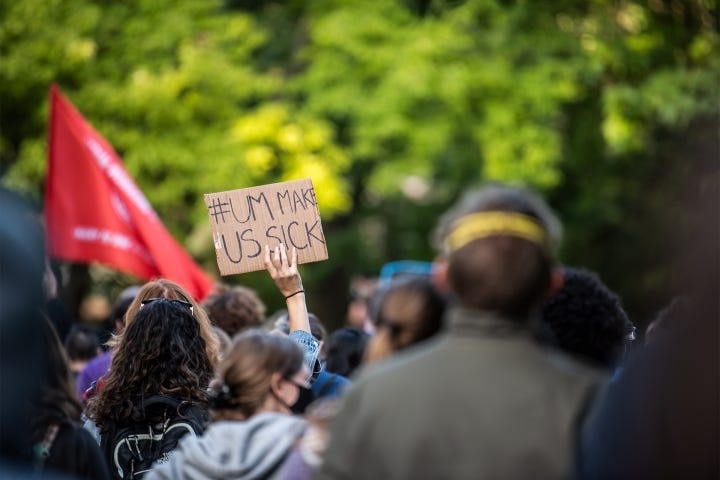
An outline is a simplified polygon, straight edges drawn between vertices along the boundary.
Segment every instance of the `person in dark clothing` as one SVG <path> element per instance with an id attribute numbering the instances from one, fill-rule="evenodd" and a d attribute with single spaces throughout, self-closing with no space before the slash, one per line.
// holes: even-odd
<path id="1" fill-rule="evenodd" d="M 116 434 L 124 429 L 137 426 L 139 430 L 149 431 L 147 426 L 184 416 L 193 416 L 195 434 L 200 434 L 209 418 L 207 389 L 217 360 L 216 345 L 207 346 L 207 338 L 215 339 L 207 319 L 198 313 L 199 308 L 181 287 L 167 280 L 157 280 L 147 284 L 142 288 L 130 310 L 135 312 L 119 339 L 104 386 L 88 403 L 88 416 L 99 427 L 103 452 L 114 478 L 140 478 L 142 473 L 134 463 L 135 459 L 115 458 Z M 156 397 L 170 400 L 151 404 L 145 400 Z M 163 298 L 158 290 L 163 288 L 172 289 Z M 181 404 L 175 408 L 167 407 L 171 400 Z M 203 334 L 203 324 L 207 326 L 210 337 Z M 144 459 L 147 469 L 154 459 Z M 138 471 L 137 476 L 125 474 Z"/>
<path id="2" fill-rule="evenodd" d="M 40 386 L 45 351 L 38 335 L 44 321 L 41 310 L 45 297 L 42 285 L 45 263 L 44 232 L 30 203 L 14 192 L 0 186 L 0 274 L 0 406 L 0 475 L 20 475 L 31 472 L 32 440 L 29 426 L 31 415 L 29 399 Z"/>
<path id="3" fill-rule="evenodd" d="M 699 480 L 720 478 L 720 320 L 720 201 L 720 177 L 716 167 L 713 175 L 702 175 L 699 185 L 689 190 L 700 197 L 692 201 L 688 210 L 698 223 L 684 230 L 678 264 L 679 299 L 664 315 L 663 326 L 653 333 L 652 341 L 625 362 L 622 373 L 609 386 L 605 395 L 599 398 L 585 429 L 577 477 L 582 480 L 609 479 L 688 479 Z"/>
<path id="4" fill-rule="evenodd" d="M 89 432 L 79 425 L 82 407 L 74 392 L 68 360 L 55 330 L 48 320 L 42 323 L 39 335 L 45 348 L 42 382 L 40 388 L 31 400 L 32 410 L 30 429 L 32 433 L 34 448 L 33 462 L 36 473 L 53 472 L 57 474 L 66 474 L 79 479 L 109 479 L 109 472 L 100 450 Z"/>

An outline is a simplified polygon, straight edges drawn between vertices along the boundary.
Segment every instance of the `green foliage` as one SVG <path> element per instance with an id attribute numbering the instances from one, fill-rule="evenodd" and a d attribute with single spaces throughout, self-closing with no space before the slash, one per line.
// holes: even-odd
<path id="1" fill-rule="evenodd" d="M 661 241 L 662 216 L 673 203 L 674 186 L 691 175 L 695 159 L 663 154 L 682 144 L 684 132 L 715 122 L 720 114 L 720 57 L 715 0 L 592 1 L 576 0 L 545 2 L 485 0 L 445 1 L 382 0 L 377 2 L 323 0 L 304 2 L 130 0 L 122 2 L 79 0 L 26 0 L 0 4 L 0 171 L 4 183 L 41 195 L 45 166 L 45 130 L 48 84 L 56 81 L 94 126 L 115 146 L 131 173 L 172 232 L 213 272 L 215 262 L 202 194 L 308 176 L 314 179 L 332 260 L 304 269 L 308 285 L 337 292 L 352 273 L 376 273 L 384 262 L 400 258 L 431 259 L 428 239 L 436 217 L 466 186 L 490 179 L 528 185 L 546 194 L 564 217 L 567 231 L 564 260 L 594 268 L 640 312 L 647 312 L 668 288 L 668 265 L 656 260 L 667 253 Z M 343 294 L 312 305 L 337 317 Z M 237 280 L 268 288 L 256 275 Z"/>

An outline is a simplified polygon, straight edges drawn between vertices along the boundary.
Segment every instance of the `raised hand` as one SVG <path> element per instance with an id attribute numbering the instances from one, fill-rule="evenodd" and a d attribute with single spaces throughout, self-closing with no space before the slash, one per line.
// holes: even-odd
<path id="1" fill-rule="evenodd" d="M 282 243 L 273 249 L 266 245 L 265 247 L 264 264 L 274 282 L 282 295 L 287 298 L 291 295 L 303 290 L 302 280 L 297 267 L 297 249 L 293 247 L 289 261 L 286 247 Z"/>

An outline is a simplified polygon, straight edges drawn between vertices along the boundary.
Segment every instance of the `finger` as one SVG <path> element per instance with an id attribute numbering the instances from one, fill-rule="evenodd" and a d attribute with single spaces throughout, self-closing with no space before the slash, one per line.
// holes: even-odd
<path id="1" fill-rule="evenodd" d="M 266 268 L 266 269 L 270 270 L 271 267 L 273 267 L 270 256 L 270 250 L 269 245 L 265 245 L 264 263 Z"/>
<path id="2" fill-rule="evenodd" d="M 274 265 L 279 259 L 280 261 L 280 251 L 279 246 L 277 246 L 274 248 L 273 255 L 273 259 Z"/>
<path id="3" fill-rule="evenodd" d="M 291 268 L 297 266 L 297 262 L 298 256 L 296 247 L 293 247 L 291 257 L 291 265 L 290 263 Z"/>
<path id="4" fill-rule="evenodd" d="M 281 243 L 280 246 L 281 263 L 284 267 L 288 264 L 287 251 L 285 245 Z"/>

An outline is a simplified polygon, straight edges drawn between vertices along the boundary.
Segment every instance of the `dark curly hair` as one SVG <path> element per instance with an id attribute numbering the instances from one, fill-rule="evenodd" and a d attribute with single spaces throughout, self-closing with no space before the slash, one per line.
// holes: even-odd
<path id="1" fill-rule="evenodd" d="M 595 273 L 584 269 L 564 268 L 564 284 L 561 290 L 546 300 L 541 311 L 541 327 L 543 331 L 542 338 L 568 352 L 582 357 L 600 366 L 612 368 L 622 356 L 630 336 L 634 331 L 634 327 L 623 309 L 619 296 L 608 288 Z"/>
<path id="2" fill-rule="evenodd" d="M 157 394 L 166 395 L 182 401 L 199 402 L 205 405 L 208 400 L 206 391 L 213 374 L 213 362 L 209 358 L 198 320 L 192 315 L 189 307 L 177 300 L 158 298 L 140 307 L 131 323 L 127 325 L 118 345 L 104 386 L 88 406 L 88 414 L 101 429 L 106 422 L 125 423 L 132 415 L 134 410 L 140 408 L 144 397 Z"/>
<path id="3" fill-rule="evenodd" d="M 265 318 L 265 306 L 254 290 L 241 286 L 231 286 L 223 284 L 216 285 L 214 292 L 203 301 L 202 306 L 206 311 L 212 323 L 222 329 L 231 337 L 243 330 L 260 326 Z"/>

